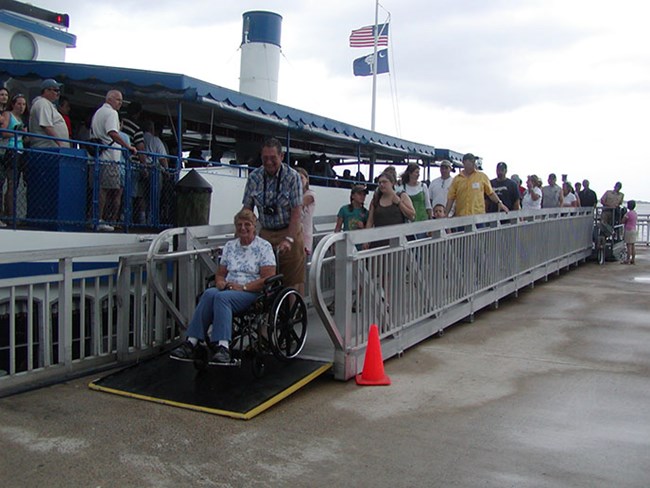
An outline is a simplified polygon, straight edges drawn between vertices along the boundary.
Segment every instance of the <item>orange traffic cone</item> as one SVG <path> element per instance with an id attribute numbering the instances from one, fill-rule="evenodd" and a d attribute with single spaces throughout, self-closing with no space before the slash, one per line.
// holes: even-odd
<path id="1" fill-rule="evenodd" d="M 368 342 L 365 355 L 364 366 L 361 374 L 356 375 L 356 383 L 359 385 L 372 385 L 376 386 L 385 385 L 391 385 L 391 380 L 386 374 L 385 375 L 380 342 L 378 328 L 376 324 L 372 324 L 370 327 Z"/>

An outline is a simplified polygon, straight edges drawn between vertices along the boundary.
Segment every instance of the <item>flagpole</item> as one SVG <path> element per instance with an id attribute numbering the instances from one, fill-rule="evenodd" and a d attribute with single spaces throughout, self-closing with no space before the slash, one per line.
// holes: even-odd
<path id="1" fill-rule="evenodd" d="M 375 132 L 376 99 L 376 89 L 377 69 L 378 59 L 377 57 L 378 39 L 379 34 L 378 29 L 378 9 L 379 5 L 378 0 L 376 0 L 375 16 L 374 33 L 374 54 L 372 66 L 373 73 L 372 92 L 371 124 L 371 130 Z"/>

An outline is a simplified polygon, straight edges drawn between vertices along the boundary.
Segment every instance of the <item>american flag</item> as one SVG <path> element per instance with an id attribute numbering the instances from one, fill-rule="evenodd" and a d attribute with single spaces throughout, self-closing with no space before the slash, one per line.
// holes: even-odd
<path id="1" fill-rule="evenodd" d="M 350 47 L 374 47 L 375 26 L 366 26 L 352 31 L 350 38 Z M 379 34 L 377 44 L 379 46 L 388 46 L 388 37 L 389 23 L 381 24 L 376 26 L 377 31 Z"/>

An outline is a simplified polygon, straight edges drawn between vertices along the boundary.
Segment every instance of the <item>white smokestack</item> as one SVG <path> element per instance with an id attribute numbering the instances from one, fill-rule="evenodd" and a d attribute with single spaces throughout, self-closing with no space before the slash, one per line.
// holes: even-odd
<path id="1" fill-rule="evenodd" d="M 275 13 L 263 11 L 251 11 L 243 14 L 243 25 L 241 49 L 240 92 L 272 101 L 277 101 L 281 30 L 282 17 Z"/>

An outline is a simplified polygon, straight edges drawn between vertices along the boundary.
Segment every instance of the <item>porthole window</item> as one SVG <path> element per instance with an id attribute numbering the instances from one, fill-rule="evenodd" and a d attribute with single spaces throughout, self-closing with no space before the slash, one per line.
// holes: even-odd
<path id="1" fill-rule="evenodd" d="M 35 39 L 29 33 L 22 31 L 18 31 L 12 37 L 10 43 L 10 51 L 13 59 L 18 60 L 35 60 L 37 55 L 37 45 Z"/>

